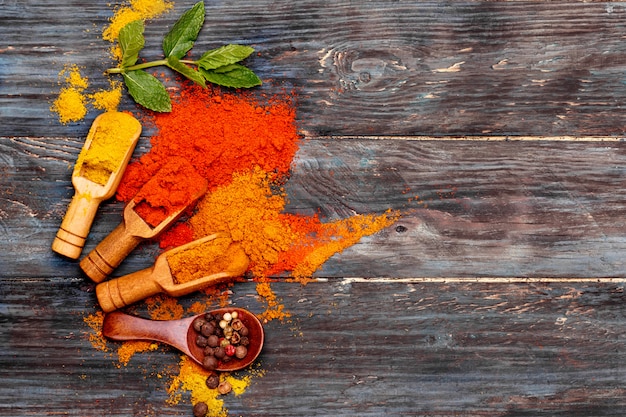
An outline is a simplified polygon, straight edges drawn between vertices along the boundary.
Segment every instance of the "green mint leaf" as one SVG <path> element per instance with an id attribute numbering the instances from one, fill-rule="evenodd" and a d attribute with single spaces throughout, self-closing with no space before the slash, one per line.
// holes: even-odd
<path id="1" fill-rule="evenodd" d="M 139 53 L 143 48 L 145 42 L 143 34 L 144 30 L 144 24 L 142 20 L 136 20 L 129 23 L 120 30 L 118 40 L 122 52 L 121 67 L 123 68 L 131 66 L 137 62 Z"/>
<path id="2" fill-rule="evenodd" d="M 187 78 L 202 86 L 202 87 L 206 87 L 206 83 L 204 78 L 201 73 L 194 69 L 188 66 L 181 62 L 178 58 L 172 57 L 167 57 L 167 66 L 174 70 L 178 72 Z"/>
<path id="3" fill-rule="evenodd" d="M 198 66 L 206 70 L 212 70 L 227 65 L 236 63 L 246 58 L 255 51 L 253 48 L 248 46 L 229 44 L 216 49 L 211 50 L 203 54 L 198 61 Z"/>
<path id="4" fill-rule="evenodd" d="M 132 98 L 139 104 L 151 110 L 159 112 L 171 112 L 171 103 L 169 95 L 164 86 L 158 79 L 145 71 L 141 70 L 136 70 L 123 73 L 125 84 Z"/>
<path id="5" fill-rule="evenodd" d="M 212 70 L 205 70 L 201 68 L 200 71 L 206 80 L 217 85 L 234 88 L 249 88 L 263 84 L 258 76 L 252 71 L 246 67 L 238 64 L 231 64 Z"/>
<path id="6" fill-rule="evenodd" d="M 180 59 L 184 57 L 193 46 L 196 39 L 204 22 L 205 13 L 204 2 L 200 1 L 182 15 L 165 37 L 163 41 L 163 50 L 166 57 L 174 57 Z"/>

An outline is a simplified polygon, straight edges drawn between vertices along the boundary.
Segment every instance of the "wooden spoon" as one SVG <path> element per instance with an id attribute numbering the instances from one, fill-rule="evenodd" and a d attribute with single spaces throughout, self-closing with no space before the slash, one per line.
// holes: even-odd
<path id="1" fill-rule="evenodd" d="M 191 198 L 188 204 L 170 215 L 155 227 L 151 227 L 134 209 L 137 204 L 134 200 L 128 203 L 124 210 L 123 221 L 84 258 L 80 261 L 80 268 L 96 283 L 104 281 L 120 264 L 133 249 L 143 240 L 154 238 L 167 228 L 173 223 L 207 191 L 205 187 Z"/>
<path id="2" fill-rule="evenodd" d="M 125 132 L 129 137 L 119 138 L 121 146 L 126 146 L 125 153 L 117 170 L 111 173 L 105 185 L 103 185 L 81 176 L 81 164 L 76 164 L 72 174 L 72 182 L 75 192 L 55 239 L 52 244 L 52 250 L 69 258 L 76 259 L 80 256 L 98 208 L 101 202 L 113 196 L 121 180 L 124 171 L 133 152 L 142 130 L 141 123 L 128 113 L 107 112 L 98 116 L 93 122 L 82 150 L 89 150 L 101 124 L 105 125 L 113 115 L 117 117 L 128 117 L 133 129 Z"/>
<path id="3" fill-rule="evenodd" d="M 173 297 L 179 297 L 226 280 L 242 275 L 246 270 L 249 264 L 249 259 L 241 247 L 237 250 L 227 270 L 209 275 L 184 283 L 176 283 L 171 271 L 167 258 L 176 252 L 186 250 L 205 243 L 223 235 L 216 233 L 167 251 L 159 255 L 152 267 L 101 283 L 96 286 L 96 293 L 98 301 L 104 312 L 109 312 L 123 307 L 156 294 L 164 292 Z"/>
<path id="4" fill-rule="evenodd" d="M 129 315 L 116 311 L 105 315 L 102 330 L 103 335 L 112 340 L 118 341 L 141 340 L 153 340 L 171 345 L 187 355 L 202 366 L 204 355 L 203 350 L 195 343 L 198 333 L 193 326 L 194 320 L 205 315 L 203 314 L 178 320 L 149 320 Z M 264 329 L 256 316 L 247 310 L 238 308 L 222 308 L 209 312 L 214 314 L 238 311 L 238 317 L 249 330 L 249 342 L 247 355 L 242 359 L 233 359 L 228 362 L 220 362 L 216 371 L 233 371 L 245 368 L 254 362 L 261 352 L 264 342 Z"/>

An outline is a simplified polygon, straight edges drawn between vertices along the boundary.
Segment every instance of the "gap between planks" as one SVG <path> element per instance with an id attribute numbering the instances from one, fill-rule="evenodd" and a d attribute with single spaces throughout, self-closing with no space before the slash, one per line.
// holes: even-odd
<path id="1" fill-rule="evenodd" d="M 338 280 L 346 284 L 353 283 L 449 283 L 499 283 L 506 284 L 529 283 L 616 283 L 621 284 L 626 283 L 626 278 L 601 277 L 593 278 L 578 278 L 556 277 L 535 277 L 531 278 L 517 277 L 419 277 L 397 278 L 374 278 L 352 277 L 343 277 Z M 314 278 L 318 282 L 327 282 L 335 278 Z"/>
<path id="2" fill-rule="evenodd" d="M 626 138 L 621 136 L 526 136 L 505 135 L 497 136 L 405 136 L 401 135 L 397 136 L 391 135 L 386 136 L 376 135 L 312 135 L 308 137 L 313 137 L 317 139 L 325 139 L 330 140 L 334 139 L 355 140 L 394 140 L 417 141 L 474 141 L 478 142 L 499 141 L 541 141 L 564 142 L 621 142 L 626 141 Z"/>

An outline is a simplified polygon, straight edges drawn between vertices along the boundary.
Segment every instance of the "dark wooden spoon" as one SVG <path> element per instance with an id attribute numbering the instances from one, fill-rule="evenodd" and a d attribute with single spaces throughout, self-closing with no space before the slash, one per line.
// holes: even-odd
<path id="1" fill-rule="evenodd" d="M 171 345 L 187 355 L 201 366 L 204 358 L 203 349 L 196 345 L 197 332 L 193 326 L 194 320 L 205 315 L 201 314 L 178 320 L 149 320 L 125 314 L 118 311 L 114 311 L 105 315 L 102 330 L 103 335 L 112 340 L 119 341 L 142 340 L 153 340 Z M 249 342 L 247 355 L 242 359 L 234 358 L 228 362 L 219 362 L 216 371 L 233 371 L 242 369 L 252 364 L 261 352 L 264 342 L 264 329 L 256 316 L 247 310 L 239 308 L 223 308 L 209 311 L 214 314 L 218 313 L 222 314 L 237 311 L 238 317 L 249 330 Z"/>

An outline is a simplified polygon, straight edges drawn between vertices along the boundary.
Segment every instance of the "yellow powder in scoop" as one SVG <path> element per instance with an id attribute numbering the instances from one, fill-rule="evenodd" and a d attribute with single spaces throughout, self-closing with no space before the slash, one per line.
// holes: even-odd
<path id="1" fill-rule="evenodd" d="M 91 140 L 90 145 L 82 149 L 77 160 L 76 169 L 80 176 L 101 185 L 106 185 L 112 173 L 116 172 L 122 165 L 134 139 L 131 134 L 141 128 L 140 124 L 135 118 L 128 114 L 120 112 L 106 112 L 101 115 L 98 123 L 93 125 L 88 136 Z"/>

